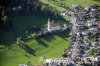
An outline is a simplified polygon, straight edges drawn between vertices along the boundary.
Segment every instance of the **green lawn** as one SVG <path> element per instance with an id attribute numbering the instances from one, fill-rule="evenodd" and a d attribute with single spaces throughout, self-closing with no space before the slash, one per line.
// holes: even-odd
<path id="1" fill-rule="evenodd" d="M 100 0 L 41 0 L 42 3 L 43 1 L 43 3 L 51 5 L 51 6 L 56 8 L 60 11 L 63 11 L 67 8 L 62 7 L 61 6 L 61 2 L 65 3 L 65 5 L 66 7 L 70 7 L 74 4 L 82 6 L 93 5 L 91 4 L 96 4 L 100 5 Z"/>
<path id="2" fill-rule="evenodd" d="M 31 16 L 15 17 L 12 18 L 14 23 L 13 29 L 12 27 L 9 31 L 0 31 L 0 66 L 18 66 L 20 64 L 27 63 L 25 62 L 30 61 L 34 64 L 39 64 L 39 58 L 42 57 L 54 58 L 58 58 L 61 57 L 61 56 L 63 52 L 64 48 L 67 48 L 69 43 L 70 36 L 68 35 L 68 31 L 60 32 L 62 33 L 57 33 L 52 35 L 48 35 L 44 37 L 41 37 L 35 40 L 29 37 L 29 35 L 25 33 L 26 29 L 32 25 L 36 25 L 38 27 L 42 27 L 46 25 L 47 21 L 47 17 L 46 17 L 42 15 L 36 15 L 32 16 L 31 14 Z M 15 42 L 16 42 L 16 38 L 21 36 L 24 39 L 26 44 L 26 48 L 24 49 L 18 46 Z"/>

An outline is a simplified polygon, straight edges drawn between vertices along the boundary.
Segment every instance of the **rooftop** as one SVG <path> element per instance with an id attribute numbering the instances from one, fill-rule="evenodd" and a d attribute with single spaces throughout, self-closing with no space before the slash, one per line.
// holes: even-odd
<path id="1" fill-rule="evenodd" d="M 60 24 L 55 22 L 51 22 L 50 25 L 51 27 L 55 27 L 60 26 Z"/>

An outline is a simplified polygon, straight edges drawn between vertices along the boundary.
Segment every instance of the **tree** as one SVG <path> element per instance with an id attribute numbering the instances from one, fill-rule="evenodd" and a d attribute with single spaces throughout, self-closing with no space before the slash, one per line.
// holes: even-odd
<path id="1" fill-rule="evenodd" d="M 36 33 L 32 33 L 31 35 L 35 40 L 36 36 Z"/>
<path id="2" fill-rule="evenodd" d="M 48 9 L 46 5 L 42 5 L 41 10 L 41 12 L 45 14 L 46 15 L 48 11 Z"/>

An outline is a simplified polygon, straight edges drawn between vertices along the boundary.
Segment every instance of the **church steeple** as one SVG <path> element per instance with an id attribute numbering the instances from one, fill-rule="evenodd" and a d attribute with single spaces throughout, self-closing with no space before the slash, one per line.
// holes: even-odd
<path id="1" fill-rule="evenodd" d="M 48 28 L 49 30 L 51 26 L 50 25 L 50 19 L 48 17 Z"/>

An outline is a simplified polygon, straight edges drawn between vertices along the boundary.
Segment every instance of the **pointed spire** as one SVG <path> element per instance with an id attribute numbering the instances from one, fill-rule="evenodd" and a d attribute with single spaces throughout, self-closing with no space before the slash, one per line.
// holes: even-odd
<path id="1" fill-rule="evenodd" d="M 53 23 L 54 23 L 53 19 L 52 22 Z"/>
<path id="2" fill-rule="evenodd" d="M 48 17 L 48 28 L 47 29 L 49 30 L 51 26 L 50 25 L 50 19 Z"/>
<path id="3" fill-rule="evenodd" d="M 48 26 L 50 26 L 50 19 L 48 17 Z"/>
<path id="4" fill-rule="evenodd" d="M 48 18 L 48 22 L 50 22 L 50 18 Z"/>

